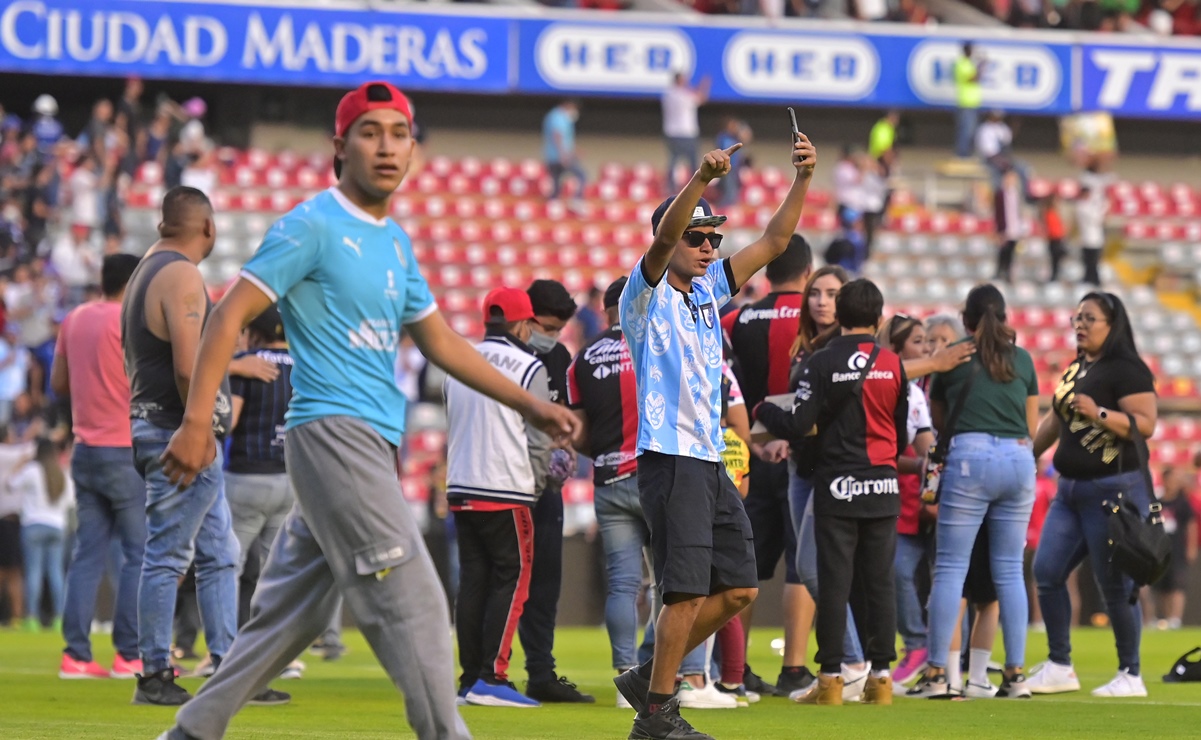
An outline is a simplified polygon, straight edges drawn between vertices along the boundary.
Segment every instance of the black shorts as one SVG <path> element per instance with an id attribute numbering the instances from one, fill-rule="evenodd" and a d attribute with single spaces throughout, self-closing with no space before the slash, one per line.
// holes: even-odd
<path id="1" fill-rule="evenodd" d="M 638 480 L 641 504 L 650 532 L 652 556 L 656 584 L 662 594 L 710 595 L 726 588 L 752 588 L 758 586 L 752 530 L 740 496 L 721 464 L 680 456 L 645 452 L 638 457 Z"/>
<path id="2" fill-rule="evenodd" d="M 23 563 L 21 540 L 21 525 L 18 517 L 14 516 L 0 518 L 0 567 L 22 567 Z"/>
<path id="3" fill-rule="evenodd" d="M 1170 567 L 1160 580 L 1152 585 L 1152 589 L 1157 593 L 1167 594 L 1176 591 L 1183 591 L 1187 590 L 1188 563 L 1184 557 L 1178 557 L 1181 553 L 1174 551 Z"/>
<path id="4" fill-rule="evenodd" d="M 786 584 L 801 584 L 796 568 L 797 534 L 792 523 L 788 492 L 789 483 L 788 462 L 767 463 L 752 456 L 750 462 L 749 491 L 744 503 L 754 537 L 755 552 L 759 581 L 771 580 L 782 555 L 784 559 Z"/>
<path id="5" fill-rule="evenodd" d="M 972 552 L 968 571 L 964 582 L 963 597 L 971 604 L 988 604 L 998 600 L 995 584 L 991 569 L 990 550 L 987 523 L 983 523 L 979 531 Z"/>

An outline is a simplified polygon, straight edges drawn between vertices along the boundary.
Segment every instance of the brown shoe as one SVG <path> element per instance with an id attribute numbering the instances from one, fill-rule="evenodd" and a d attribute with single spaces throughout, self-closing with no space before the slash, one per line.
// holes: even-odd
<path id="1" fill-rule="evenodd" d="M 862 704 L 892 705 L 893 701 L 893 682 L 890 676 L 879 678 L 869 675 L 861 700 Z"/>
<path id="2" fill-rule="evenodd" d="M 806 694 L 796 700 L 799 704 L 820 705 L 843 705 L 843 679 L 841 675 L 835 676 L 829 676 L 825 674 L 819 674 L 818 680 Z"/>

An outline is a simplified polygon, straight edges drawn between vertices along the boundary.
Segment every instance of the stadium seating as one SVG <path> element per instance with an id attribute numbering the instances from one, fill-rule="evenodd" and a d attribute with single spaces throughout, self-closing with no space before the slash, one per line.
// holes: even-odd
<path id="1" fill-rule="evenodd" d="M 555 278 L 577 293 L 612 280 L 634 265 L 649 233 L 649 216 L 662 189 L 661 171 L 649 164 L 606 163 L 583 195 L 585 205 L 576 211 L 542 196 L 548 184 L 540 161 L 434 157 L 403 185 L 392 212 L 412 237 L 415 251 L 452 327 L 469 337 L 479 335 L 478 304 L 484 292 L 498 284 L 523 285 L 536 278 Z M 954 311 L 971 285 L 994 276 L 996 248 L 991 220 L 962 213 L 925 211 L 908 192 L 895 194 L 891 218 L 878 238 L 865 273 L 879 284 L 893 309 L 917 316 Z M 328 157 L 222 149 L 217 189 L 211 195 L 217 208 L 219 238 L 212 257 L 202 265 L 211 284 L 223 285 L 232 279 L 276 217 L 334 180 Z M 1186 185 L 1117 182 L 1110 188 L 1111 226 L 1132 244 L 1151 250 L 1162 264 L 1191 274 L 1201 262 L 1201 194 Z M 1046 246 L 1031 223 L 1032 238 L 1025 241 L 1014 270 L 1018 282 L 1005 288 L 1019 341 L 1036 355 L 1043 396 L 1052 395 L 1058 374 L 1074 354 L 1074 338 L 1069 321 L 1081 291 L 1076 285 L 1044 283 Z M 1165 308 L 1151 287 L 1136 285 L 1119 290 L 1129 304 L 1140 343 L 1160 381 L 1160 397 L 1185 408 L 1199 403 L 1197 379 L 1201 377 L 1201 331 L 1190 314 Z M 766 167 L 744 173 L 742 204 L 727 208 L 729 241 L 735 249 L 758 234 L 789 185 L 783 171 Z M 140 167 L 130 192 L 126 219 L 133 243 L 147 244 L 157 219 L 156 207 L 163 192 L 162 171 L 153 163 Z M 436 421 L 416 424 L 405 467 L 406 489 L 415 501 L 427 497 L 428 470 L 440 454 L 445 440 Z M 1180 464 L 1201 450 L 1201 427 L 1191 417 L 1168 417 L 1161 426 L 1152 449 L 1157 463 Z M 800 228 L 819 246 L 837 227 L 831 194 L 812 190 Z M 1055 191 L 1068 200 L 1076 194 L 1075 181 L 1034 181 L 1031 188 L 1040 195 Z M 1065 268 L 1068 280 L 1080 278 L 1080 266 L 1071 261 Z"/>

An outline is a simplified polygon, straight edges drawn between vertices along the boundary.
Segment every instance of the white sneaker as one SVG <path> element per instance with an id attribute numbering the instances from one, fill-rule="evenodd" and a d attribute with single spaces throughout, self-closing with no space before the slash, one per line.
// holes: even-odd
<path id="1" fill-rule="evenodd" d="M 306 667 L 302 661 L 296 660 L 291 663 L 283 670 L 279 676 L 280 680 L 293 680 L 302 678 L 303 672 Z"/>
<path id="2" fill-rule="evenodd" d="M 1090 692 L 1093 696 L 1111 698 L 1146 697 L 1148 693 L 1144 682 L 1141 676 L 1130 674 L 1127 669 L 1120 670 L 1112 681 Z"/>
<path id="3" fill-rule="evenodd" d="M 845 664 L 842 664 L 842 676 L 844 681 L 843 694 L 843 702 L 856 702 L 860 701 L 865 688 L 867 678 L 870 673 L 870 669 L 866 663 L 861 673 L 854 671 Z"/>
<path id="4" fill-rule="evenodd" d="M 634 708 L 619 690 L 616 697 L 616 707 L 620 709 L 627 709 L 631 710 Z"/>
<path id="5" fill-rule="evenodd" d="M 683 681 L 676 695 L 679 700 L 680 708 L 699 709 L 718 709 L 737 708 L 738 704 L 736 698 L 730 694 L 724 694 L 718 691 L 712 681 L 701 688 L 695 688 L 687 681 Z"/>
<path id="6" fill-rule="evenodd" d="M 964 695 L 969 698 L 989 699 L 996 696 L 998 690 L 996 686 L 990 683 L 982 685 L 974 683 L 970 680 L 965 683 Z"/>
<path id="7" fill-rule="evenodd" d="M 746 690 L 746 697 L 749 704 L 753 704 L 758 703 L 761 699 L 761 695 L 757 692 Z"/>
<path id="8" fill-rule="evenodd" d="M 1034 694 L 1054 694 L 1078 691 L 1081 687 L 1077 676 L 1072 665 L 1063 665 L 1050 661 L 1042 664 L 1041 670 L 1031 676 L 1026 682 L 1028 689 Z"/>

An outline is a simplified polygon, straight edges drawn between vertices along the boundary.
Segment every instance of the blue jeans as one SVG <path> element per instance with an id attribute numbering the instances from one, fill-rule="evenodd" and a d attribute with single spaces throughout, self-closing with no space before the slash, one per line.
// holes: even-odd
<path id="1" fill-rule="evenodd" d="M 812 479 L 798 477 L 790 462 L 789 491 L 790 514 L 797 532 L 797 573 L 814 600 L 818 599 L 817 554 L 816 539 L 814 533 L 813 495 L 813 484 Z M 851 664 L 863 663 L 863 653 L 853 613 L 848 604 L 846 628 L 844 643 L 844 662 Z"/>
<path id="2" fill-rule="evenodd" d="M 918 595 L 915 577 L 917 569 L 927 551 L 927 538 L 919 535 L 898 534 L 895 561 L 895 585 L 897 605 L 897 625 L 906 651 L 918 650 L 927 646 L 927 631 L 922 608 Z"/>
<path id="3" fill-rule="evenodd" d="M 975 108 L 961 108 L 956 110 L 956 156 L 960 158 L 970 157 L 974 149 L 974 139 L 979 117 L 979 110 Z"/>
<path id="4" fill-rule="evenodd" d="M 677 163 L 682 160 L 686 165 L 690 174 L 685 176 L 685 182 L 698 167 L 697 147 L 699 142 L 697 138 L 677 137 L 665 137 L 668 150 L 668 157 L 666 181 L 669 192 L 674 193 L 678 190 L 675 179 L 675 171 Z"/>
<path id="5" fill-rule="evenodd" d="M 22 526 L 21 541 L 25 570 L 25 592 L 26 614 L 31 617 L 39 616 L 43 584 L 48 581 L 53 607 L 54 618 L 59 618 L 63 614 L 64 602 L 64 590 L 63 586 L 65 535 L 63 529 L 43 524 L 30 524 Z"/>
<path id="6" fill-rule="evenodd" d="M 1068 575 L 1088 556 L 1114 632 L 1120 668 L 1140 674 L 1141 611 L 1138 605 L 1128 603 L 1135 587 L 1132 581 L 1109 563 L 1108 542 L 1108 516 L 1101 504 L 1123 493 L 1146 516 L 1150 501 L 1141 472 L 1136 471 L 1093 480 L 1060 479 L 1057 495 L 1049 508 L 1033 565 L 1039 600 L 1046 626 L 1050 661 L 1065 665 L 1071 663 L 1071 609 L 1066 582 Z"/>
<path id="7" fill-rule="evenodd" d="M 218 660 L 226 654 L 236 632 L 238 544 L 232 528 L 230 511 L 225 497 L 222 467 L 223 457 L 219 445 L 215 461 L 200 473 L 190 487 L 182 490 L 167 479 L 159 460 L 175 430 L 161 428 L 142 420 L 133 420 L 132 430 L 135 464 L 146 485 L 147 535 L 138 600 L 139 648 L 147 675 L 168 668 L 178 582 L 195 558 L 197 594 L 208 650 Z"/>
<path id="8" fill-rule="evenodd" d="M 1000 607 L 1000 620 L 1006 652 L 1006 667 L 1024 666 L 1028 601 L 1023 574 L 1025 538 L 1035 496 L 1035 463 L 1029 439 L 1006 439 L 978 433 L 964 433 L 952 438 L 943 476 L 937 531 L 937 552 L 929 609 L 929 663 L 945 669 L 953 631 L 959 627 L 959 606 L 975 540 L 981 526 L 988 526 L 991 565 Z"/>
<path id="9" fill-rule="evenodd" d="M 139 657 L 137 613 L 139 583 L 146 540 L 146 487 L 134 467 L 132 450 L 127 447 L 92 447 L 79 442 L 74 448 L 71 473 L 76 489 L 78 523 L 72 561 L 68 569 L 63 631 L 67 646 L 65 651 L 72 659 L 88 662 L 92 660 L 90 629 L 94 616 L 97 592 L 116 543 L 121 564 L 119 573 L 111 579 L 116 588 L 113 623 L 113 643 L 118 653 L 128 661 Z"/>
<path id="10" fill-rule="evenodd" d="M 598 487 L 594 494 L 594 505 L 606 560 L 608 583 L 605 606 L 605 621 L 611 644 L 613 667 L 618 670 L 626 670 L 650 659 L 653 654 L 654 624 L 659 609 L 654 609 L 646 629 L 641 648 L 637 648 L 638 617 L 636 603 L 642 585 L 644 550 L 649 554 L 650 534 L 641 508 L 637 475 L 607 486 Z M 704 645 L 687 654 L 681 666 L 681 675 L 696 675 L 704 673 Z"/>

